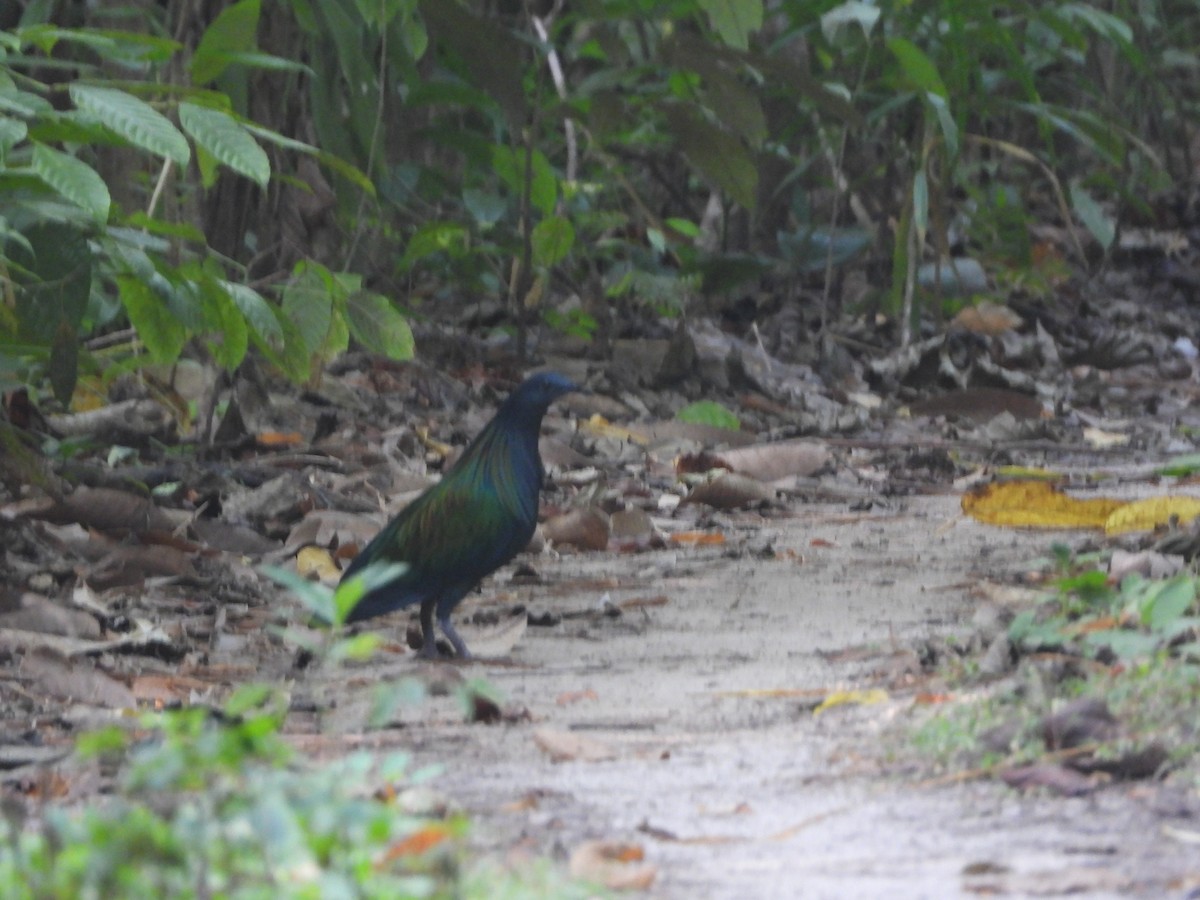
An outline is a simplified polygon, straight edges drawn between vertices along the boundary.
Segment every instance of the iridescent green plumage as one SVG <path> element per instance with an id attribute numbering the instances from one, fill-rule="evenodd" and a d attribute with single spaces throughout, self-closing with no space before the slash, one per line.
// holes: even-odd
<path id="1" fill-rule="evenodd" d="M 537 444 L 541 422 L 551 401 L 577 388 L 570 381 L 555 373 L 541 373 L 528 379 L 514 391 L 445 476 L 403 510 L 360 553 L 342 575 L 344 581 L 373 563 L 403 563 L 409 567 L 399 576 L 367 593 L 350 612 L 347 622 L 358 621 L 413 605 L 420 604 L 424 656 L 437 657 L 434 616 L 460 658 L 470 654 L 448 619 L 452 610 L 480 580 L 505 563 L 527 545 L 536 527 L 538 502 L 543 475 Z"/>

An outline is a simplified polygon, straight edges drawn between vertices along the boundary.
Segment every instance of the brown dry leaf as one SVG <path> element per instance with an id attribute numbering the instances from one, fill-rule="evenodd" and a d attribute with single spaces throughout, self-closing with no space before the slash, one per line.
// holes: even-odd
<path id="1" fill-rule="evenodd" d="M 963 495 L 961 505 L 964 513 L 985 524 L 1045 528 L 1103 528 L 1110 515 L 1125 503 L 1113 498 L 1078 499 L 1065 494 L 1052 485 L 1039 481 L 1015 481 L 983 485 Z"/>
<path id="2" fill-rule="evenodd" d="M 255 443 L 259 449 L 267 450 L 296 448 L 305 444 L 305 437 L 297 432 L 286 432 L 266 431 L 255 436 Z"/>
<path id="3" fill-rule="evenodd" d="M 135 698 L 142 701 L 165 703 L 177 701 L 186 701 L 194 694 L 204 694 L 212 690 L 216 685 L 194 677 L 163 674 L 141 674 L 133 677 L 130 687 Z"/>
<path id="4" fill-rule="evenodd" d="M 657 877 L 657 867 L 643 863 L 645 853 L 639 845 L 613 841 L 593 840 L 581 843 L 572 851 L 569 863 L 569 872 L 573 878 L 598 882 L 610 890 L 648 890 Z"/>
<path id="5" fill-rule="evenodd" d="M 323 547 L 353 545 L 364 545 L 377 534 L 382 526 L 381 517 L 325 509 L 310 511 L 292 528 L 284 545 L 285 551 L 294 552 L 306 545 L 313 544 Z"/>
<path id="6" fill-rule="evenodd" d="M 911 403 L 909 409 L 913 416 L 935 417 L 944 416 L 965 417 L 977 422 L 986 422 L 1006 411 L 1017 419 L 1040 419 L 1043 414 L 1043 405 L 1037 397 L 1014 390 L 1002 388 L 974 387 L 948 392 Z"/>
<path id="7" fill-rule="evenodd" d="M 340 579 L 341 573 L 328 550 L 321 547 L 309 546 L 301 549 L 296 557 L 296 566 L 298 574 L 306 578 L 316 577 L 320 581 L 327 584 L 334 584 Z"/>
<path id="8" fill-rule="evenodd" d="M 670 534 L 670 542 L 680 544 L 709 545 L 723 544 L 725 540 L 724 534 L 720 532 L 711 532 L 689 531 Z"/>
<path id="9" fill-rule="evenodd" d="M 539 728 L 534 731 L 533 737 L 535 744 L 555 762 L 573 761 L 596 762 L 612 760 L 617 757 L 616 750 L 609 745 L 594 738 L 552 728 Z"/>
<path id="10" fill-rule="evenodd" d="M 113 708 L 136 708 L 136 699 L 127 686 L 96 667 L 89 660 L 73 659 L 46 647 L 39 647 L 27 653 L 20 666 L 22 676 L 32 682 L 36 691 L 66 700 Z"/>
<path id="11" fill-rule="evenodd" d="M 115 587 L 141 584 L 147 577 L 197 577 L 190 556 L 171 547 L 134 545 L 113 547 L 84 574 L 91 587 L 101 590 L 107 590 Z"/>
<path id="12" fill-rule="evenodd" d="M 392 844 L 378 865 L 378 869 L 403 858 L 422 855 L 439 846 L 452 837 L 453 833 L 450 827 L 445 823 L 433 822 Z"/>
<path id="13" fill-rule="evenodd" d="M 1038 763 L 1029 765 L 1009 768 L 1000 773 L 1001 779 L 1011 787 L 1020 790 L 1026 790 L 1032 788 L 1045 788 L 1060 796 L 1080 796 L 1093 792 L 1097 786 L 1097 781 L 1061 764 Z"/>
<path id="14" fill-rule="evenodd" d="M 768 444 L 759 444 L 723 451 L 717 457 L 718 461 L 734 472 L 751 477 L 763 482 L 771 482 L 791 476 L 810 477 L 829 463 L 831 455 L 825 443 L 807 440 L 790 440 Z"/>
<path id="15" fill-rule="evenodd" d="M 1109 515 L 1103 525 L 1107 534 L 1116 534 L 1134 531 L 1152 530 L 1157 527 L 1168 524 L 1172 519 L 1177 519 L 1180 524 L 1188 524 L 1200 515 L 1200 498 L 1182 495 L 1149 498 L 1123 504 Z"/>
<path id="16" fill-rule="evenodd" d="M 13 608 L 0 612 L 0 628 L 59 635 L 85 639 L 100 639 L 101 631 L 95 616 L 86 612 L 70 608 L 41 595 L 25 591 L 17 600 Z"/>
<path id="17" fill-rule="evenodd" d="M 693 489 L 685 501 L 691 503 L 702 503 L 718 509 L 733 509 L 776 500 L 776 493 L 774 489 L 758 480 L 745 475 L 734 473 L 726 473 Z"/>
<path id="18" fill-rule="evenodd" d="M 86 527 L 104 531 L 143 533 L 149 531 L 171 532 L 177 525 L 165 512 L 157 507 L 147 498 L 130 493 L 106 488 L 93 488 L 81 487 L 42 515 L 49 521 L 59 524 L 78 523 Z"/>
<path id="19" fill-rule="evenodd" d="M 556 705 L 565 706 L 585 701 L 593 701 L 598 700 L 598 695 L 592 689 L 584 689 L 584 690 L 565 692 L 558 695 L 555 699 Z"/>
<path id="20" fill-rule="evenodd" d="M 1006 307 L 985 300 L 977 305 L 965 307 L 952 319 L 951 325 L 980 335 L 993 336 L 1021 327 L 1023 319 L 1016 313 Z"/>
<path id="21" fill-rule="evenodd" d="M 590 507 L 573 510 L 542 523 L 542 531 L 545 539 L 555 544 L 569 544 L 579 549 L 592 550 L 605 550 L 608 546 L 610 531 L 609 517 L 599 509 Z"/>

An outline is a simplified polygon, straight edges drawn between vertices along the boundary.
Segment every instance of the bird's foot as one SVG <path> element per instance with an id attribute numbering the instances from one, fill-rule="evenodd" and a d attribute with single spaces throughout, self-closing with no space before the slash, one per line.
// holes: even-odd
<path id="1" fill-rule="evenodd" d="M 445 636 L 454 648 L 455 659 L 464 660 L 472 659 L 472 655 L 459 635 L 450 622 L 448 617 L 444 617 L 437 620 Z"/>

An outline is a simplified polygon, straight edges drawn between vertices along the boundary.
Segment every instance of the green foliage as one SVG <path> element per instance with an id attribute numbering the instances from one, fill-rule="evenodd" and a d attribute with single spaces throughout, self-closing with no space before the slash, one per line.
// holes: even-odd
<path id="1" fill-rule="evenodd" d="M 273 300 L 244 283 L 241 264 L 211 251 L 197 222 L 182 217 L 196 191 L 218 187 L 218 179 L 234 173 L 265 189 L 271 182 L 272 165 L 262 143 L 318 158 L 359 188 L 374 189 L 351 164 L 250 121 L 236 111 L 246 92 L 232 73 L 255 69 L 290 73 L 304 68 L 256 50 L 259 0 L 245 0 L 222 11 L 203 33 L 191 58 L 191 83 L 172 83 L 183 46 L 158 37 L 89 27 L 65 28 L 38 21 L 35 4 L 18 27 L 0 38 L 0 188 L 7 198 L 0 216 L 0 274 L 11 287 L 11 304 L 0 303 L 0 365 L 34 386 L 44 373 L 60 402 L 68 403 L 81 368 L 100 370 L 80 341 L 127 318 L 141 343 L 126 348 L 152 362 L 174 362 L 190 341 L 199 341 L 222 368 L 235 369 L 253 344 L 296 381 L 310 377 L 314 367 L 353 335 L 371 350 L 404 359 L 413 355 L 412 334 L 402 316 L 380 294 L 362 289 L 362 278 L 300 263 L 293 282 L 283 285 Z M 290 291 L 313 299 L 317 314 L 286 303 Z M 129 370 L 109 356 L 104 367 L 109 372 Z M 313 335 L 313 319 L 325 321 L 321 336 Z M 126 209 L 130 201 L 145 205 L 143 209 Z"/>
<path id="2" fill-rule="evenodd" d="M 708 425 L 735 431 L 740 429 L 740 422 L 735 414 L 722 405 L 714 401 L 697 401 L 682 408 L 676 413 L 676 417 L 679 421 L 687 423 Z"/>
<path id="3" fill-rule="evenodd" d="M 1166 580 L 1149 580 L 1135 574 L 1127 576 L 1119 586 L 1110 585 L 1106 573 L 1100 569 L 1084 568 L 1059 580 L 1054 606 L 1023 611 L 1012 621 L 1009 634 L 1015 645 L 1029 651 L 1041 649 L 1066 649 L 1086 655 L 1131 660 L 1166 651 L 1185 659 L 1200 661 L 1200 644 L 1193 637 L 1200 626 L 1200 609 L 1196 609 L 1200 588 L 1200 579 L 1190 575 L 1180 575 Z"/>
<path id="4" fill-rule="evenodd" d="M 127 759 L 113 794 L 83 808 L 48 806 L 36 831 L 9 819 L 0 820 L 0 892 L 10 898 L 81 897 L 222 896 L 226 897 L 443 896 L 454 894 L 461 878 L 456 854 L 467 825 L 461 818 L 435 823 L 411 815 L 383 797 L 403 786 L 420 784 L 435 774 L 432 770 L 413 771 L 403 754 L 377 760 L 367 753 L 355 753 L 317 766 L 301 765 L 279 733 L 287 701 L 278 692 L 257 685 L 237 691 L 220 714 L 196 707 L 145 716 L 137 737 L 114 727 L 82 737 L 79 752 L 112 761 Z M 431 828 L 437 829 L 435 846 L 423 852 L 392 853 L 393 847 Z"/>

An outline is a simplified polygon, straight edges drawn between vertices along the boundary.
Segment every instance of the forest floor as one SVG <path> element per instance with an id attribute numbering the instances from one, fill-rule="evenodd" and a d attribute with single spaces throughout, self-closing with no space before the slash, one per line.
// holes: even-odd
<path id="1" fill-rule="evenodd" d="M 842 505 L 804 504 L 763 525 L 777 556 L 771 561 L 700 551 L 664 551 L 632 558 L 567 557 L 537 561 L 545 585 L 518 593 L 533 613 L 595 613 L 605 602 L 628 607 L 619 617 L 590 615 L 549 628 L 532 628 L 503 661 L 432 666 L 486 679 L 501 693 L 509 721 L 496 725 L 463 724 L 460 705 L 446 696 L 407 721 L 402 740 L 418 762 L 444 766 L 436 787 L 476 821 L 473 842 L 480 851 L 511 860 L 534 854 L 563 859 L 584 841 L 597 839 L 638 845 L 658 874 L 652 897 L 895 897 L 1107 895 L 1192 896 L 1200 889 L 1200 854 L 1177 837 L 1196 836 L 1197 796 L 1182 772 L 1171 783 L 1119 782 L 1077 798 L 1021 793 L 993 779 L 948 775 L 911 742 L 918 725 L 936 713 L 922 702 L 947 690 L 939 675 L 924 674 L 916 647 L 971 633 L 975 584 L 1017 575 L 1048 548 L 1045 534 L 996 530 L 963 519 L 956 496 L 909 498 L 882 512 L 853 516 Z M 880 702 L 814 710 L 834 690 L 884 689 Z M 391 674 L 432 668 L 407 662 L 391 665 Z M 359 687 L 383 676 L 369 668 L 355 679 Z"/>

